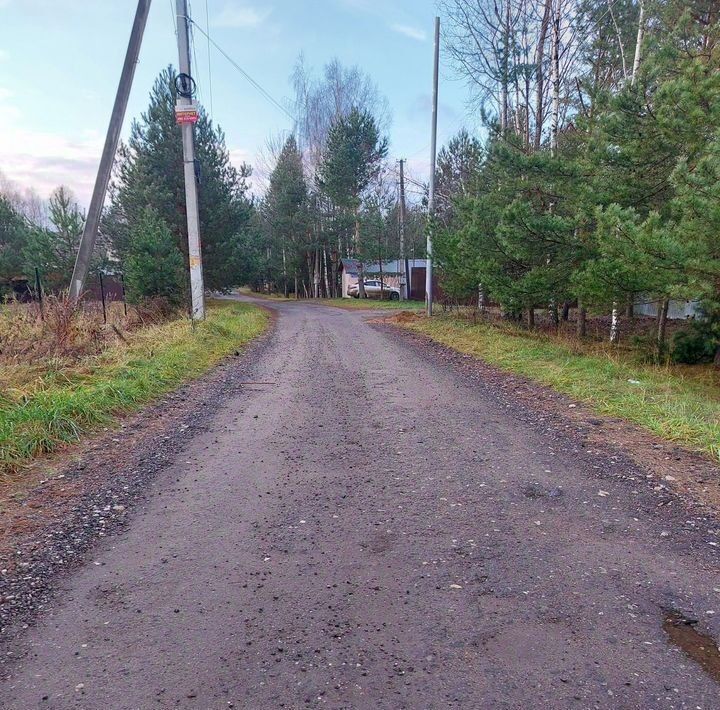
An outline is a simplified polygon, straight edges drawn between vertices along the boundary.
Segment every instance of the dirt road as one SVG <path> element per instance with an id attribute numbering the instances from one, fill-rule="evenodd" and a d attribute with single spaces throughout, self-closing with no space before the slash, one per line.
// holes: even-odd
<path id="1" fill-rule="evenodd" d="M 586 452 L 559 423 L 554 434 L 546 422 L 532 421 L 417 343 L 364 320 L 363 314 L 318 306 L 280 303 L 276 330 L 255 362 L 237 362 L 252 385 L 220 402 L 207 431 L 189 439 L 172 464 L 156 475 L 147 498 L 132 514 L 129 529 L 98 544 L 83 566 L 64 578 L 53 602 L 16 641 L 8 679 L 0 684 L 0 704 L 6 708 L 504 708 L 720 708 L 720 687 L 704 669 L 669 642 L 662 624 L 668 609 L 675 609 L 720 639 L 720 581 L 717 546 L 707 544 L 717 521 L 691 516 L 675 501 L 661 500 L 641 472 L 613 453 Z"/>

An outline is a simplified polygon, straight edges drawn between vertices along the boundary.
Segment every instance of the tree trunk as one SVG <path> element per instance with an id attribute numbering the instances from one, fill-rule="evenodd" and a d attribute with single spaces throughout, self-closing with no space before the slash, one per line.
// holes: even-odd
<path id="1" fill-rule="evenodd" d="M 657 343 L 659 348 L 663 348 L 665 343 L 667 318 L 669 306 L 669 298 L 664 298 L 658 303 L 657 320 Z"/>
<path id="2" fill-rule="evenodd" d="M 552 0 L 546 0 L 539 34 L 535 60 L 536 64 L 536 86 L 535 109 L 535 123 L 534 148 L 536 152 L 540 150 L 542 139 L 542 135 L 544 104 L 544 70 L 543 63 L 548 26 L 549 26 L 552 4 Z"/>
<path id="3" fill-rule="evenodd" d="M 552 21 L 552 107 L 550 151 L 552 156 L 557 154 L 558 145 L 560 102 L 560 71 L 559 54 L 561 11 L 560 2 L 556 0 L 557 4 L 557 8 Z"/>
<path id="4" fill-rule="evenodd" d="M 586 319 L 587 321 L 586 315 L 587 316 L 586 310 L 579 302 L 578 307 L 576 330 L 578 337 L 585 337 L 587 332 Z"/>
<path id="5" fill-rule="evenodd" d="M 337 289 L 338 283 L 338 252 L 332 249 L 331 254 L 331 295 L 334 299 L 338 296 Z"/>
<path id="6" fill-rule="evenodd" d="M 613 306 L 611 319 L 610 340 L 611 343 L 616 344 L 619 342 L 620 336 L 620 323 L 618 306 L 617 302 L 613 302 Z"/>
<path id="7" fill-rule="evenodd" d="M 570 305 L 570 301 L 565 301 L 563 304 L 562 315 L 562 320 L 566 323 L 569 319 Z"/>
<path id="8" fill-rule="evenodd" d="M 283 242 L 282 251 L 283 275 L 283 279 L 284 297 L 288 299 L 288 280 L 287 273 L 286 250 Z"/>
<path id="9" fill-rule="evenodd" d="M 327 255 L 327 249 L 323 246 L 323 271 L 324 287 L 325 291 L 324 295 L 325 299 L 330 297 L 330 286 L 329 267 Z"/>
<path id="10" fill-rule="evenodd" d="M 504 135 L 508 129 L 509 115 L 508 105 L 509 99 L 509 72 L 510 52 L 509 48 L 510 42 L 510 15 L 511 13 L 510 0 L 505 0 L 505 15 L 503 31 L 503 44 L 502 65 L 501 69 L 502 75 L 501 79 L 500 120 L 501 135 Z"/>
<path id="11" fill-rule="evenodd" d="M 486 299 L 484 290 L 482 284 L 478 284 L 478 310 L 481 314 L 485 312 L 486 304 Z"/>
<path id="12" fill-rule="evenodd" d="M 645 12 L 644 0 L 639 0 L 639 9 L 638 28 L 633 66 L 631 81 L 631 85 L 635 85 L 641 61 L 642 50 L 642 46 L 644 39 L 644 10 Z"/>
<path id="13" fill-rule="evenodd" d="M 360 233 L 360 227 L 359 206 L 355 212 L 354 244 L 356 256 L 358 252 Z M 360 298 L 365 298 L 366 296 L 364 285 L 364 264 L 359 260 L 358 292 Z"/>
<path id="14" fill-rule="evenodd" d="M 626 303 L 626 309 L 625 314 L 628 319 L 634 318 L 634 300 L 631 296 Z"/>
<path id="15" fill-rule="evenodd" d="M 535 326 L 535 309 L 531 306 L 528 310 L 528 330 L 534 330 Z"/>
<path id="16" fill-rule="evenodd" d="M 300 295 L 299 293 L 298 282 L 298 278 L 297 271 L 295 271 L 294 274 L 294 282 L 295 300 L 299 300 Z"/>
<path id="17" fill-rule="evenodd" d="M 315 254 L 313 274 L 313 283 L 314 287 L 313 292 L 313 297 L 317 300 L 320 296 L 321 270 L 320 259 L 320 249 L 316 247 Z"/>
<path id="18" fill-rule="evenodd" d="M 557 329 L 559 326 L 559 314 L 557 302 L 554 298 L 550 303 L 548 309 L 550 319 L 553 325 Z"/>

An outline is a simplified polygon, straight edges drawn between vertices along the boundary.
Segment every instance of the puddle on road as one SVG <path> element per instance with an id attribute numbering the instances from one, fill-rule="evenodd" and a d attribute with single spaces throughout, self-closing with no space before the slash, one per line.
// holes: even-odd
<path id="1" fill-rule="evenodd" d="M 698 631 L 695 627 L 696 622 L 675 611 L 666 611 L 663 624 L 663 628 L 672 643 L 683 651 L 703 668 L 716 682 L 720 683 L 720 651 L 715 641 L 709 636 Z"/>

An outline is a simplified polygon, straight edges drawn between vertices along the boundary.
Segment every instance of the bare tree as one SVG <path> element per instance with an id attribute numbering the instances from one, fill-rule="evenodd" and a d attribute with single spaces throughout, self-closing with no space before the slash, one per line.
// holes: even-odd
<path id="1" fill-rule="evenodd" d="M 300 54 L 291 78 L 295 94 L 294 108 L 298 123 L 297 129 L 300 147 L 304 155 L 309 176 L 313 175 L 320 161 L 330 127 L 338 118 L 347 116 L 353 108 L 371 113 L 382 132 L 386 133 L 392 119 L 388 102 L 380 93 L 376 83 L 357 66 L 345 67 L 335 58 L 325 66 L 321 76 L 317 77 Z"/>
<path id="2" fill-rule="evenodd" d="M 459 76 L 464 77 L 471 88 L 475 103 L 480 106 L 486 117 L 496 121 L 501 135 L 516 134 L 527 152 L 540 150 L 545 136 L 548 118 L 552 118 L 550 134 L 551 144 L 555 149 L 561 125 L 572 105 L 571 96 L 575 91 L 573 73 L 579 59 L 579 35 L 576 22 L 577 0 L 441 0 L 440 6 L 446 18 L 444 25 L 445 45 Z M 546 110 L 552 91 L 551 116 Z M 497 105 L 497 111 L 487 109 Z"/>

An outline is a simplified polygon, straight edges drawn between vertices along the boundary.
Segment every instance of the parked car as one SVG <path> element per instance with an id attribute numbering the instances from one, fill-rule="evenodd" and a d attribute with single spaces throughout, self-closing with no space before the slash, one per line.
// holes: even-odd
<path id="1" fill-rule="evenodd" d="M 368 280 L 364 282 L 365 298 L 388 298 L 391 300 L 400 300 L 400 289 L 396 287 L 385 284 L 381 284 L 381 280 Z M 359 285 L 349 286 L 348 294 L 355 298 L 359 298 Z"/>

